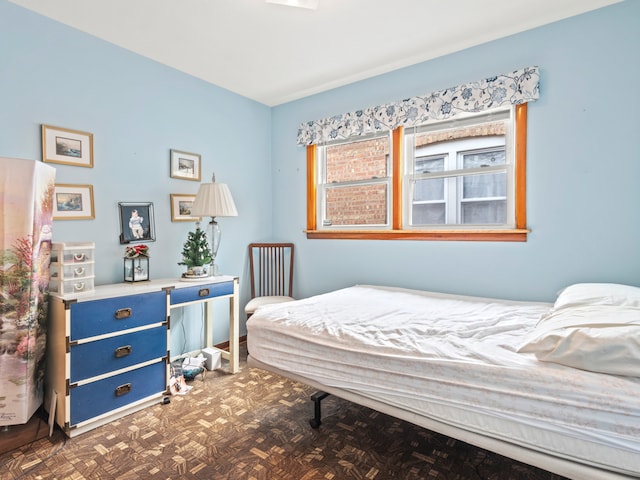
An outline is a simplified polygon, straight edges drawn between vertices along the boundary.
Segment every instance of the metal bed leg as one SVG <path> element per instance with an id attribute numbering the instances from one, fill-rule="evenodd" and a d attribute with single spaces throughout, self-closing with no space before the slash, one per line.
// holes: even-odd
<path id="1" fill-rule="evenodd" d="M 310 419 L 309 423 L 312 428 L 317 429 L 321 424 L 321 401 L 325 398 L 331 394 L 319 391 L 311 396 L 311 399 L 314 403 L 314 418 Z"/>

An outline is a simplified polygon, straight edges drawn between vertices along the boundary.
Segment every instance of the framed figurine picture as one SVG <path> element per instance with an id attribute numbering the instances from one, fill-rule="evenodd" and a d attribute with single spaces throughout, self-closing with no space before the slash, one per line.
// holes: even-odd
<path id="1" fill-rule="evenodd" d="M 46 125 L 42 125 L 42 162 L 62 164 L 93 168 L 93 134 L 91 133 Z"/>
<path id="2" fill-rule="evenodd" d="M 93 194 L 93 185 L 55 184 L 53 204 L 53 220 L 83 220 L 95 218 Z"/>
<path id="3" fill-rule="evenodd" d="M 155 233 L 153 209 L 153 203 L 120 202 L 118 205 L 120 221 L 120 244 L 155 241 Z"/>
<path id="4" fill-rule="evenodd" d="M 175 178 L 197 181 L 201 181 L 201 156 L 198 154 L 185 152 L 172 149 L 170 151 L 170 177 Z"/>
<path id="5" fill-rule="evenodd" d="M 191 215 L 191 208 L 196 196 L 193 194 L 170 194 L 171 208 L 171 222 L 178 222 L 182 221 L 187 222 L 196 222 L 201 221 L 201 217 L 195 217 Z"/>

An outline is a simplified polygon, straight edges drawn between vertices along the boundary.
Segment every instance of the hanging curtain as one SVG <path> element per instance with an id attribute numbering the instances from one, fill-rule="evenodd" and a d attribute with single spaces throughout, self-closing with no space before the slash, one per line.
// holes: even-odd
<path id="1" fill-rule="evenodd" d="M 349 138 L 386 130 L 392 130 L 400 126 L 410 127 L 436 121 L 445 120 L 466 112 L 480 112 L 507 104 L 519 104 L 537 100 L 539 96 L 539 74 L 537 65 L 517 70 L 509 74 L 500 75 L 388 104 L 303 123 L 298 130 L 297 143 L 301 145 L 309 145 L 333 140 Z"/>

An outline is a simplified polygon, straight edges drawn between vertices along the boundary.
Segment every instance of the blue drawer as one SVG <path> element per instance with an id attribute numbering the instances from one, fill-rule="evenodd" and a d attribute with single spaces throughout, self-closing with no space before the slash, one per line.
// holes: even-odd
<path id="1" fill-rule="evenodd" d="M 182 303 L 187 303 L 193 301 L 233 294 L 234 284 L 233 280 L 226 282 L 207 284 L 201 284 L 196 286 L 183 288 L 175 288 L 170 291 L 170 304 L 174 305 Z"/>
<path id="2" fill-rule="evenodd" d="M 166 357 L 167 351 L 167 326 L 160 326 L 154 328 L 87 343 L 71 346 L 70 377 L 70 382 L 73 383 L 158 358 Z"/>
<path id="3" fill-rule="evenodd" d="M 166 364 L 164 360 L 151 365 L 70 389 L 70 422 L 71 426 L 118 408 L 123 407 L 142 399 L 156 394 L 160 394 L 166 391 Z"/>
<path id="4" fill-rule="evenodd" d="M 149 293 L 73 303 L 70 305 L 71 313 L 71 341 L 124 330 L 164 321 L 166 320 L 166 291 L 158 291 Z"/>

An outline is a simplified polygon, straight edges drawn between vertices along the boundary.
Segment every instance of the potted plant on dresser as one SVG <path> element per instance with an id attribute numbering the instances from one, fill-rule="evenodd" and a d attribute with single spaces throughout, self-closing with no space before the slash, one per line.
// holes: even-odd
<path id="1" fill-rule="evenodd" d="M 182 257 L 182 261 L 177 264 L 187 266 L 187 272 L 183 274 L 183 277 L 193 278 L 209 276 L 209 268 L 213 258 L 207 239 L 206 232 L 197 225 L 195 232 L 189 232 L 188 237 L 183 246 Z"/>

